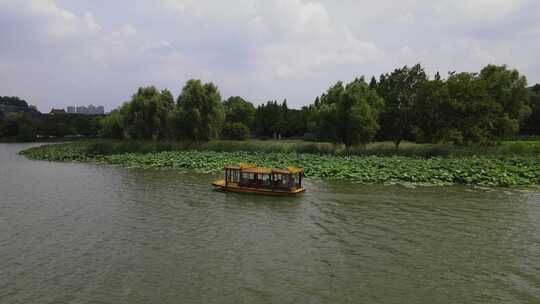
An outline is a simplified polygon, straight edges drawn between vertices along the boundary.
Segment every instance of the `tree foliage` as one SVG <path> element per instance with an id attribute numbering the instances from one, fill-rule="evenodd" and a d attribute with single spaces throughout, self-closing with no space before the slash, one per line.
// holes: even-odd
<path id="1" fill-rule="evenodd" d="M 442 135 L 440 131 L 446 128 L 447 115 L 451 112 L 449 108 L 449 95 L 447 83 L 439 78 L 432 81 L 425 81 L 419 86 L 417 98 L 414 110 L 415 121 L 412 130 L 417 142 L 423 143 L 430 142 L 438 142 Z"/>
<path id="2" fill-rule="evenodd" d="M 398 149 L 401 140 L 411 140 L 429 143 L 450 142 L 456 144 L 492 144 L 502 138 L 515 135 L 520 129 L 523 134 L 540 135 L 540 84 L 527 89 L 527 79 L 517 71 L 504 66 L 488 65 L 478 73 L 462 73 L 450 72 L 444 80 L 437 71 L 433 79 L 429 79 L 421 64 L 410 67 L 406 66 L 380 76 L 379 81 L 374 77 L 367 83 L 363 77 L 346 84 L 337 82 L 311 104 L 299 109 L 290 108 L 286 99 L 281 102 L 269 101 L 256 107 L 250 102 L 236 95 L 222 102 L 219 90 L 214 84 L 192 79 L 187 81 L 176 101 L 169 90 L 159 91 L 153 86 L 139 88 L 130 100 L 106 116 L 90 116 L 71 114 L 43 115 L 21 98 L 13 97 L 0 97 L 0 138 L 31 140 L 40 137 L 78 135 L 89 137 L 125 138 L 147 140 L 171 139 L 205 141 L 218 138 L 242 140 L 254 135 L 260 138 L 302 137 L 311 140 L 331 141 L 349 146 L 365 144 L 373 140 L 392 140 Z"/>
<path id="3" fill-rule="evenodd" d="M 499 138 L 515 135 L 518 131 L 520 124 L 524 122 L 530 111 L 529 104 L 529 93 L 526 87 L 526 79 L 515 70 L 509 70 L 504 66 L 497 66 L 489 65 L 478 74 L 474 73 L 451 73 L 445 82 L 438 77 L 433 80 L 424 82 L 418 89 L 417 102 L 415 106 L 415 129 L 416 140 L 420 142 L 452 142 L 458 144 L 491 144 Z"/>
<path id="4" fill-rule="evenodd" d="M 122 115 L 121 110 L 114 110 L 101 120 L 101 126 L 100 135 L 105 138 L 122 139 L 124 138 L 124 124 Z"/>
<path id="5" fill-rule="evenodd" d="M 486 90 L 484 82 L 475 73 L 460 73 L 451 75 L 447 81 L 449 99 L 442 108 L 445 125 L 439 132 L 438 140 L 446 142 L 453 142 L 457 144 L 464 144 L 477 143 L 486 144 L 492 142 L 495 138 L 496 127 L 495 122 L 502 110 L 500 106 L 490 97 Z"/>
<path id="6" fill-rule="evenodd" d="M 279 124 L 281 113 L 283 107 L 276 101 L 269 101 L 265 104 L 262 104 L 257 107 L 255 118 L 255 125 L 254 123 L 256 133 L 260 136 L 267 137 L 277 137 L 279 132 Z"/>
<path id="7" fill-rule="evenodd" d="M 256 110 L 254 127 L 256 135 L 263 137 L 272 137 L 276 138 L 287 137 L 303 137 L 307 130 L 308 119 L 307 114 L 307 107 L 300 109 L 289 109 L 286 99 L 281 103 L 274 101 L 269 101 L 265 104 L 259 105 Z"/>
<path id="8" fill-rule="evenodd" d="M 6 113 L 21 112 L 36 112 L 38 111 L 34 108 L 28 105 L 27 101 L 18 97 L 14 96 L 0 96 L 0 112 Z"/>
<path id="9" fill-rule="evenodd" d="M 529 90 L 527 88 L 527 79 L 516 70 L 508 69 L 505 65 L 499 66 L 493 65 L 489 65 L 482 69 L 479 75 L 479 79 L 483 82 L 488 95 L 501 109 L 496 121 L 496 135 L 500 137 L 506 136 L 510 136 L 518 132 L 520 124 L 524 122 L 531 114 Z"/>
<path id="10" fill-rule="evenodd" d="M 247 126 L 240 122 L 236 122 L 232 123 L 225 123 L 225 124 L 222 131 L 222 138 L 226 139 L 241 140 L 246 140 L 250 135 L 250 130 Z"/>
<path id="11" fill-rule="evenodd" d="M 225 123 L 228 124 L 240 123 L 247 127 L 247 128 L 252 129 L 254 125 L 255 115 L 256 110 L 254 106 L 251 102 L 245 100 L 241 97 L 237 96 L 230 97 L 223 102 L 223 106 L 225 114 Z"/>
<path id="12" fill-rule="evenodd" d="M 101 116 L 97 115 L 84 115 L 70 114 L 56 115 L 42 114 L 36 111 L 10 112 L 0 115 L 0 138 L 7 138 L 12 140 L 27 141 L 32 141 L 39 138 L 74 136 L 83 136 L 89 138 L 97 137 L 100 130 L 100 124 Z"/>
<path id="13" fill-rule="evenodd" d="M 221 96 L 217 87 L 212 83 L 203 83 L 199 80 L 192 79 L 187 82 L 183 88 L 182 92 L 177 101 L 176 124 L 179 137 L 186 139 L 200 141 L 204 141 L 217 138 L 221 130 L 224 120 L 224 111 L 221 102 Z"/>
<path id="14" fill-rule="evenodd" d="M 427 75 L 419 63 L 411 68 L 405 66 L 389 74 L 381 75 L 377 88 L 378 93 L 385 101 L 386 105 L 381 114 L 382 130 L 386 138 L 391 139 L 395 144 L 397 149 L 402 140 L 410 138 L 415 119 L 414 114 L 414 108 L 417 101 L 417 95 L 419 87 L 427 80 Z"/>
<path id="15" fill-rule="evenodd" d="M 36 122 L 32 118 L 32 117 L 24 113 L 11 113 L 4 116 L 0 120 L 0 138 L 9 138 L 24 142 L 28 141 L 32 141 L 36 139 Z"/>
<path id="16" fill-rule="evenodd" d="M 330 88 L 326 93 L 321 96 L 319 105 L 316 110 L 316 118 L 317 132 L 322 133 L 324 137 L 338 143 L 342 143 L 348 146 L 359 144 L 364 145 L 372 140 L 379 128 L 378 119 L 379 112 L 384 104 L 383 100 L 374 89 L 370 89 L 368 85 L 363 78 L 353 81 L 345 86 L 340 82 Z"/>
<path id="17" fill-rule="evenodd" d="M 167 119 L 168 113 L 173 109 L 172 95 L 167 91 L 159 92 L 154 86 L 149 87 L 141 87 L 132 97 L 131 101 L 123 105 L 121 111 L 123 115 L 123 126 L 128 137 L 132 139 L 146 139 L 144 140 L 166 138 L 168 134 Z"/>
<path id="18" fill-rule="evenodd" d="M 530 88 L 529 87 L 530 97 L 531 115 L 523 124 L 522 133 L 528 135 L 540 135 L 540 84 L 536 84 L 536 85 Z"/>

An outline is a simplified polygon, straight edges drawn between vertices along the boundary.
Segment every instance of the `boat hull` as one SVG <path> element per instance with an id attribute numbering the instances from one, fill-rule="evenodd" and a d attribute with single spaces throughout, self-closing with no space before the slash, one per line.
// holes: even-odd
<path id="1" fill-rule="evenodd" d="M 301 188 L 288 190 L 274 189 L 269 189 L 249 187 L 241 186 L 235 183 L 230 183 L 226 184 L 224 180 L 219 180 L 212 183 L 215 188 L 228 192 L 244 193 L 253 194 L 275 196 L 297 196 L 302 194 L 305 192 L 305 188 Z"/>

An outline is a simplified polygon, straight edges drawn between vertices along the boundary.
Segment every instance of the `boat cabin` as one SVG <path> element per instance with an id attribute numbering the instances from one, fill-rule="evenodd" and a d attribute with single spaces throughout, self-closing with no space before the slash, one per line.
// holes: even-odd
<path id="1" fill-rule="evenodd" d="M 214 186 L 219 187 L 225 190 L 240 192 L 260 192 L 276 194 L 294 194 L 302 192 L 306 190 L 302 187 L 302 181 L 305 170 L 294 167 L 289 167 L 286 169 L 276 169 L 256 167 L 255 165 L 241 163 L 239 166 L 229 166 L 225 167 L 225 180 L 213 182 Z"/>

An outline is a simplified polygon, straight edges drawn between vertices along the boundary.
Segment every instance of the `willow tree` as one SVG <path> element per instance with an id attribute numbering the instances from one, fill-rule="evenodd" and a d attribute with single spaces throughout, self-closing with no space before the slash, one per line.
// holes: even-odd
<path id="1" fill-rule="evenodd" d="M 374 89 L 370 89 L 364 78 L 360 78 L 353 81 L 345 86 L 340 82 L 329 89 L 326 93 L 321 96 L 319 105 L 317 111 L 317 116 L 320 132 L 324 132 L 326 137 L 331 137 L 335 143 L 343 143 L 347 147 L 359 144 L 364 146 L 372 140 L 379 128 L 378 119 L 380 109 L 384 106 L 384 101 L 377 93 Z"/>
<path id="2" fill-rule="evenodd" d="M 160 93 L 154 86 L 142 87 L 133 95 L 131 100 L 123 105 L 120 111 L 122 118 L 122 123 L 129 138 L 134 139 L 156 139 L 166 137 L 168 130 L 166 122 L 168 113 L 172 110 L 171 99 L 172 95 L 166 90 Z"/>
<path id="3" fill-rule="evenodd" d="M 100 123 L 101 125 L 100 134 L 102 137 L 116 139 L 124 139 L 124 128 L 123 115 L 120 108 L 115 110 L 111 111 L 108 115 L 101 119 Z"/>
<path id="4" fill-rule="evenodd" d="M 207 83 L 203 84 L 200 80 L 190 79 L 183 88 L 181 95 L 177 98 L 176 113 L 176 119 L 177 134 L 179 138 L 200 141 L 207 141 L 218 137 L 224 121 L 224 111 L 221 102 L 221 96 L 217 87 L 212 83 Z"/>

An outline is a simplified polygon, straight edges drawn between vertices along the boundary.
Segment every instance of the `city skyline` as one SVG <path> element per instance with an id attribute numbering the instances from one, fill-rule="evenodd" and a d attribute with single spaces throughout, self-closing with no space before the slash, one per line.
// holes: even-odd
<path id="1" fill-rule="evenodd" d="M 90 104 L 86 106 L 67 106 L 66 108 L 66 112 L 70 114 L 77 114 L 94 115 L 105 114 L 105 111 L 104 106 L 100 105 L 95 106 L 92 104 Z"/>

